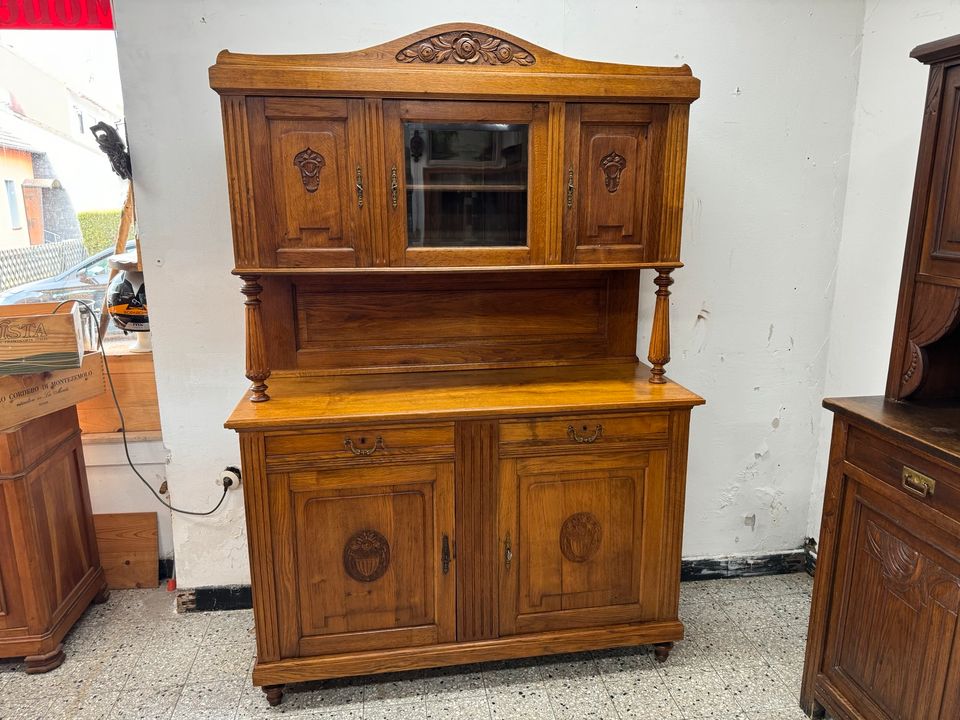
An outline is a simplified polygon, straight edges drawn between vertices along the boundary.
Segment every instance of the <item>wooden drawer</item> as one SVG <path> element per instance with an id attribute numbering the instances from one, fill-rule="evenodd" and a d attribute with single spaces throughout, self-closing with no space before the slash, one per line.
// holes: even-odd
<path id="1" fill-rule="evenodd" d="M 266 462 L 268 469 L 275 470 L 316 465 L 318 463 L 342 465 L 360 462 L 373 463 L 411 459 L 451 460 L 454 454 L 454 423 L 426 425 L 376 425 L 346 426 L 314 431 L 275 433 L 265 435 Z"/>
<path id="2" fill-rule="evenodd" d="M 502 455 L 518 454 L 547 447 L 572 450 L 599 449 L 607 445 L 642 444 L 653 446 L 661 445 L 666 442 L 669 419 L 669 413 L 639 413 L 635 414 L 590 414 L 557 416 L 500 421 L 500 450 Z"/>
<path id="3" fill-rule="evenodd" d="M 855 426 L 851 426 L 848 433 L 846 460 L 887 484 L 900 490 L 905 497 L 916 500 L 956 519 L 960 518 L 960 475 L 933 461 L 883 440 Z M 917 472 L 933 481 L 934 486 L 925 491 L 920 484 L 921 480 L 904 478 L 904 470 Z"/>

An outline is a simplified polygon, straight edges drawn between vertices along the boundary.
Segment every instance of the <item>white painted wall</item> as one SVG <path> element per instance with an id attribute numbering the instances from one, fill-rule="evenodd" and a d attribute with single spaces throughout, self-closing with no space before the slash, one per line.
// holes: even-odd
<path id="1" fill-rule="evenodd" d="M 692 111 L 684 243 L 685 268 L 677 273 L 673 299 L 674 345 L 670 376 L 703 394 L 710 404 L 694 412 L 684 553 L 688 556 L 775 551 L 798 547 L 806 529 L 832 293 L 831 281 L 837 260 L 864 9 L 862 0 L 761 3 L 754 0 L 663 2 L 655 0 L 598 4 L 585 0 L 491 0 L 487 3 L 407 1 L 326 4 L 296 0 L 277 5 L 250 0 L 156 3 L 121 0 L 115 4 L 120 62 L 150 302 L 164 440 L 172 456 L 166 472 L 175 504 L 204 510 L 217 500 L 216 471 L 238 459 L 237 441 L 221 424 L 245 388 L 240 283 L 230 276 L 232 254 L 218 97 L 208 87 L 206 71 L 220 49 L 264 53 L 348 51 L 392 39 L 431 24 L 460 20 L 487 23 L 556 51 L 584 58 L 646 64 L 690 64 L 703 82 L 703 96 Z M 205 520 L 174 516 L 173 534 L 179 583 L 182 587 L 247 582 L 248 574 L 241 496 L 232 494 L 223 512 Z M 646 335 L 653 284 L 648 281 L 643 331 Z M 755 530 L 743 525 L 744 515 L 756 515 Z"/>
<path id="2" fill-rule="evenodd" d="M 836 291 L 830 326 L 829 354 L 825 378 L 825 396 L 884 395 L 917 156 L 929 67 L 909 57 L 910 51 L 917 45 L 951 35 L 960 30 L 960 4 L 954 0 L 872 0 L 865 13 L 861 60 L 842 234 L 836 276 Z M 823 410 L 821 414 L 820 439 L 812 486 L 808 535 L 818 537 L 833 414 Z"/>

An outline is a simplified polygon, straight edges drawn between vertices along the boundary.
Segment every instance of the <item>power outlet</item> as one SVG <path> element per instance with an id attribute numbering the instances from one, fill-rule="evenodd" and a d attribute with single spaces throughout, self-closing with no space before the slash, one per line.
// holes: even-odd
<path id="1" fill-rule="evenodd" d="M 240 487 L 242 480 L 240 469 L 234 466 L 226 466 L 220 473 L 217 479 L 217 485 L 221 486 L 228 489 L 232 488 L 236 489 Z"/>

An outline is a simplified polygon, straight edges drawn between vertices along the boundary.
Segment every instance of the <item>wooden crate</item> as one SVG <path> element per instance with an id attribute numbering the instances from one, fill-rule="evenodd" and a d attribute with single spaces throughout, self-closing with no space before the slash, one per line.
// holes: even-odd
<path id="1" fill-rule="evenodd" d="M 57 309 L 60 303 L 35 303 L 0 306 L 0 375 L 27 374 L 77 368 L 81 366 L 84 353 L 83 329 L 79 303 L 66 304 Z"/>
<path id="2" fill-rule="evenodd" d="M 123 413 L 127 432 L 143 433 L 160 430 L 160 419 L 152 353 L 131 353 L 125 349 L 115 352 L 111 347 L 107 357 L 118 400 Z M 83 433 L 112 433 L 120 431 L 120 420 L 109 389 L 105 393 L 79 404 L 77 409 Z"/>
<path id="3" fill-rule="evenodd" d="M 139 513 L 121 513 L 97 514 L 93 516 L 100 559 L 109 589 L 156 588 L 159 583 L 158 517 L 155 512 Z"/>
<path id="4" fill-rule="evenodd" d="M 84 355 L 81 366 L 76 369 L 61 370 L 53 372 L 0 376 L 0 430 L 5 430 L 31 420 L 68 407 L 103 393 L 105 389 L 102 356 L 100 352 L 92 352 Z"/>

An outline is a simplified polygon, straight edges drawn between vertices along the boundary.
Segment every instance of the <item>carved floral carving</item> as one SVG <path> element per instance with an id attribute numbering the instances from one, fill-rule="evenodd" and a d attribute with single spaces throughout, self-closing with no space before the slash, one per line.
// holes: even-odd
<path id="1" fill-rule="evenodd" d="M 604 181 L 606 189 L 610 193 L 614 193 L 619 189 L 621 172 L 626 168 L 626 159 L 622 156 L 614 151 L 612 151 L 600 159 L 600 167 L 604 175 Z"/>
<path id="2" fill-rule="evenodd" d="M 602 526 L 596 517 L 588 512 L 578 512 L 568 517 L 563 523 L 560 533 L 560 544 L 562 553 L 569 561 L 579 563 L 585 562 L 595 555 L 600 546 L 602 538 Z"/>
<path id="3" fill-rule="evenodd" d="M 301 174 L 301 179 L 306 190 L 311 193 L 318 191 L 320 180 L 319 175 L 321 170 L 325 165 L 325 158 L 320 154 L 307 147 L 296 155 L 293 160 L 293 164 L 298 168 Z"/>
<path id="4" fill-rule="evenodd" d="M 383 576 L 390 564 L 390 546 L 385 537 L 377 531 L 369 529 L 363 529 L 350 537 L 344 547 L 343 554 L 343 562 L 345 570 L 350 577 L 359 582 L 372 582 Z"/>
<path id="5" fill-rule="evenodd" d="M 463 64 L 476 64 L 503 65 L 514 63 L 523 66 L 534 65 L 535 57 L 524 49 L 495 36 L 475 31 L 454 31 L 426 38 L 408 46 L 397 53 L 396 60 L 403 63 L 419 62 L 440 64 L 450 61 Z"/>

